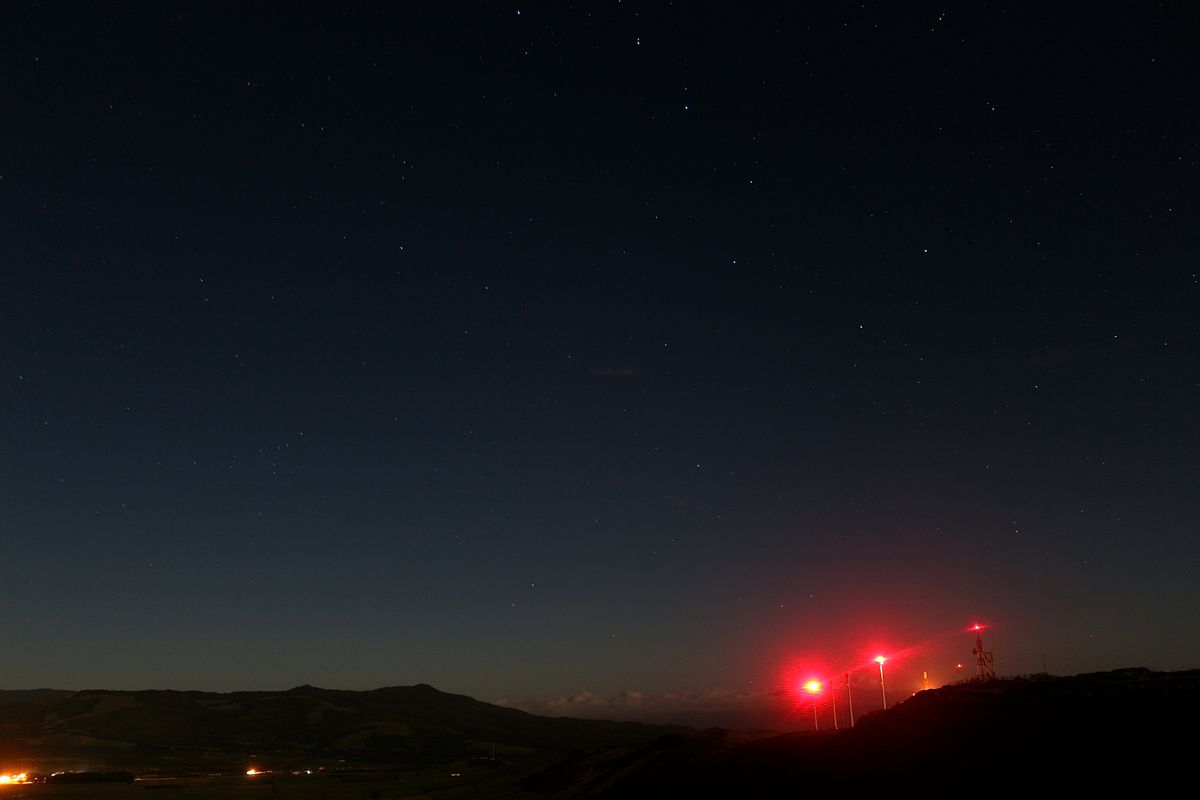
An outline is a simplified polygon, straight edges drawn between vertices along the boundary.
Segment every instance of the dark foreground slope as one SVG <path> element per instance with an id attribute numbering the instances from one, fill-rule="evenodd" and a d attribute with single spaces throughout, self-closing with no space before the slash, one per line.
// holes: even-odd
<path id="1" fill-rule="evenodd" d="M 1154 673 L 1142 669 L 1108 673 L 963 685 L 922 692 L 888 711 L 866 715 L 852 731 L 785 735 L 750 740 L 721 731 L 671 735 L 648 745 L 612 749 L 590 756 L 573 758 L 524 782 L 527 789 L 558 798 L 749 798 L 790 796 L 825 791 L 859 795 L 905 789 L 921 791 L 924 796 L 974 795 L 1040 795 L 1051 789 L 1076 797 L 1084 791 L 1145 797 L 1180 780 L 1190 785 L 1190 765 L 1200 741 L 1200 672 Z"/>
<path id="2" fill-rule="evenodd" d="M 168 691 L 0 692 L 0 761 L 73 757 L 110 765 L 147 766 L 165 762 L 212 764 L 226 756 L 241 765 L 249 753 L 294 762 L 320 756 L 351 761 L 395 764 L 446 761 L 497 753 L 510 756 L 525 752 L 561 753 L 615 744 L 628 745 L 655 739 L 673 729 L 634 723 L 545 718 L 442 692 L 424 684 L 362 692 L 326 690 L 305 685 L 285 692 L 241 692 L 228 694 Z"/>

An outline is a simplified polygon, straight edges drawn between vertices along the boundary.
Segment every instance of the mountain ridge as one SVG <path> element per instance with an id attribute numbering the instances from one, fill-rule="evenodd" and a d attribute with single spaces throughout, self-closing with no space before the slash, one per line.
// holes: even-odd
<path id="1" fill-rule="evenodd" d="M 367 760 L 422 761 L 453 760 L 487 749 L 560 752 L 649 741 L 674 729 L 641 723 L 542 717 L 441 691 L 428 684 L 383 687 L 364 691 L 327 689 L 306 684 L 281 691 L 208 692 L 193 690 L 0 690 L 0 757 L 15 753 L 25 756 L 103 755 L 108 762 L 127 762 L 188 754 L 231 755 L 267 751 L 287 757 L 320 756 Z"/>

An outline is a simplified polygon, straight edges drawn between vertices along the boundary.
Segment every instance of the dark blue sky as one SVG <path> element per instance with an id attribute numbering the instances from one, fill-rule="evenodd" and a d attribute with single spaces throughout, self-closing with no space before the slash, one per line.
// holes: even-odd
<path id="1" fill-rule="evenodd" d="M 776 686 L 796 661 L 843 670 L 874 648 L 909 649 L 896 678 L 943 677 L 971 651 L 965 625 L 987 620 L 1000 672 L 1073 672 L 1124 666 L 1200 667 L 1194 609 L 1200 607 L 1198 418 L 1197 63 L 1186 19 L 1167 8 L 1138 6 L 1099 20 L 1029 6 L 764 8 L 618 3 L 302 9 L 211 3 L 93 9 L 49 2 L 12 9 L 0 35 L 0 524 L 9 576 L 0 589 L 7 643 L 0 687 L 282 688 L 302 683 L 354 689 L 421 681 L 484 698 Z"/>

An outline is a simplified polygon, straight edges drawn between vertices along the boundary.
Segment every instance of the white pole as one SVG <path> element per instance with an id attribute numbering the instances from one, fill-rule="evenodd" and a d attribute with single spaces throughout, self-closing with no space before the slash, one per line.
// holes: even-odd
<path id="1" fill-rule="evenodd" d="M 850 721 L 850 727 L 854 728 L 855 722 L 853 711 L 852 692 L 848 672 L 844 674 L 844 675 L 848 698 Z"/>

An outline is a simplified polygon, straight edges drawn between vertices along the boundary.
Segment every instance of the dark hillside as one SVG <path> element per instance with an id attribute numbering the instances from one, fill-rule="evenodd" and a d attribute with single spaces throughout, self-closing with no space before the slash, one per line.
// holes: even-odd
<path id="1" fill-rule="evenodd" d="M 323 756 L 379 762 L 406 763 L 461 759 L 499 747 L 510 752 L 541 751 L 564 753 L 575 750 L 650 741 L 673 729 L 632 723 L 540 717 L 443 692 L 424 684 L 359 692 L 303 686 L 284 692 L 239 692 L 229 694 L 169 691 L 0 692 L 0 758 L 86 756 L 111 764 L 145 764 L 160 759 L 211 758 L 222 753 L 242 759 L 248 753 L 270 753 L 279 756 Z"/>
<path id="2" fill-rule="evenodd" d="M 824 790 L 863 793 L 908 787 L 937 794 L 1031 794 L 1052 788 L 1074 795 L 1084 790 L 1108 793 L 1119 789 L 1141 794 L 1183 777 L 1200 738 L 1195 727 L 1200 709 L 1200 672 L 1154 673 L 1142 669 L 1070 677 L 999 681 L 986 685 L 969 684 L 922 692 L 890 710 L 866 715 L 854 730 L 816 734 L 800 733 L 743 741 L 709 732 L 667 738 L 651 744 L 598 754 L 529 779 L 526 788 L 559 798 L 647 798 L 651 797 L 732 798 L 779 796 L 779 791 Z"/>

